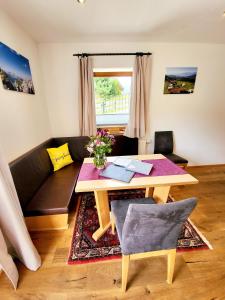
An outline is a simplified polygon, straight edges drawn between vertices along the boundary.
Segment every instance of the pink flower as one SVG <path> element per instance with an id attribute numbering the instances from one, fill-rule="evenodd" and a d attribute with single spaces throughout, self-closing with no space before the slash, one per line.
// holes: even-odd
<path id="1" fill-rule="evenodd" d="M 97 139 L 95 142 L 95 143 L 97 146 L 101 144 L 100 140 Z"/>
<path id="2" fill-rule="evenodd" d="M 87 147 L 87 149 L 89 153 L 93 153 L 93 148 L 89 147 Z"/>

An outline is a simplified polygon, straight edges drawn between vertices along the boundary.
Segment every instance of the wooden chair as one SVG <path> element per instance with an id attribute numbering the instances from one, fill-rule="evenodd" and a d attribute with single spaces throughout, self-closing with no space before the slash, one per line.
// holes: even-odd
<path id="1" fill-rule="evenodd" d="M 133 260 L 155 256 L 167 255 L 168 259 L 167 276 L 167 283 L 172 284 L 175 261 L 177 241 L 181 230 L 184 223 L 196 205 L 197 201 L 195 198 L 186 199 L 181 201 L 163 204 L 155 204 L 153 198 L 145 198 L 141 199 L 115 200 L 111 202 L 112 218 L 112 227 L 116 226 L 118 236 L 120 241 L 122 254 L 122 291 L 126 291 L 128 275 L 129 265 L 130 260 Z"/>

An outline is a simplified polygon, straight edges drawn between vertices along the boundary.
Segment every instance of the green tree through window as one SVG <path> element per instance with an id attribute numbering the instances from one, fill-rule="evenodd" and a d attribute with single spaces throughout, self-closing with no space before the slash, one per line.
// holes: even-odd
<path id="1" fill-rule="evenodd" d="M 94 75 L 95 104 L 96 114 L 96 125 L 112 125 L 127 124 L 129 117 L 129 107 L 131 91 L 131 77 L 132 73 L 128 72 L 95 72 Z"/>
<path id="2" fill-rule="evenodd" d="M 98 77 L 94 78 L 95 86 L 95 91 L 96 95 L 107 100 L 108 99 L 114 96 L 117 96 L 122 95 L 123 88 L 120 83 L 118 79 L 109 78 L 105 77 L 97 78 Z"/>

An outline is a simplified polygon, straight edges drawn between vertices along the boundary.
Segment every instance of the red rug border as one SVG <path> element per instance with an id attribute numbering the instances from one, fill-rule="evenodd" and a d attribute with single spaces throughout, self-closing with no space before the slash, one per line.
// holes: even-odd
<path id="1" fill-rule="evenodd" d="M 83 261 L 79 260 L 80 261 L 69 261 L 69 259 L 68 258 L 67 264 L 70 265 L 78 265 L 92 263 L 100 262 L 105 261 L 116 260 L 121 259 L 122 255 L 115 255 L 115 256 L 100 258 L 91 259 Z M 212 250 L 207 246 L 202 246 L 202 248 L 196 248 L 198 249 L 193 248 L 185 249 L 177 249 L 176 252 L 179 253 L 190 252 L 194 251 L 207 250 Z"/>
<path id="2" fill-rule="evenodd" d="M 114 256 L 99 258 L 95 258 L 87 260 L 82 261 L 82 260 L 73 261 L 69 261 L 68 259 L 67 263 L 68 265 L 83 264 L 93 263 L 103 261 L 107 261 L 121 259 L 122 255 L 112 255 Z"/>
<path id="3" fill-rule="evenodd" d="M 72 240 L 71 241 L 69 253 L 67 259 L 67 264 L 70 265 L 74 264 L 71 260 L 70 262 L 70 258 L 72 255 L 72 249 L 73 249 L 72 245 L 72 241 L 73 241 L 76 230 L 77 224 L 77 219 L 80 208 L 81 200 L 81 193 L 78 198 L 75 214 L 75 223 L 72 236 Z"/>

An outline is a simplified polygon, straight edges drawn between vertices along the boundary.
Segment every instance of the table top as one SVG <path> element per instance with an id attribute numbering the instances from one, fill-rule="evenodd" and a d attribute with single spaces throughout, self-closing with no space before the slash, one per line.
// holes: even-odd
<path id="1" fill-rule="evenodd" d="M 163 163 L 167 164 L 169 163 L 172 167 L 174 172 L 168 172 L 168 176 L 165 169 L 161 176 L 159 172 L 151 172 L 149 176 L 141 175 L 135 175 L 129 183 L 111 179 L 108 179 L 98 175 L 99 171 L 95 170 L 95 173 L 92 179 L 90 175 L 91 174 L 83 174 L 90 169 L 90 173 L 94 170 L 93 165 L 93 158 L 85 158 L 79 175 L 75 189 L 76 192 L 85 192 L 101 190 L 107 190 L 128 189 L 163 186 L 183 185 L 190 184 L 197 184 L 198 180 L 194 177 L 176 165 L 171 162 L 164 156 L 160 154 L 149 154 L 145 155 L 141 155 L 127 156 L 125 157 L 146 161 L 153 160 L 153 167 L 154 165 L 154 159 L 159 166 L 159 160 L 163 160 L 160 166 L 163 166 Z M 108 157 L 106 162 L 110 163 L 114 161 L 117 157 Z M 157 173 L 157 175 L 153 175 Z"/>

